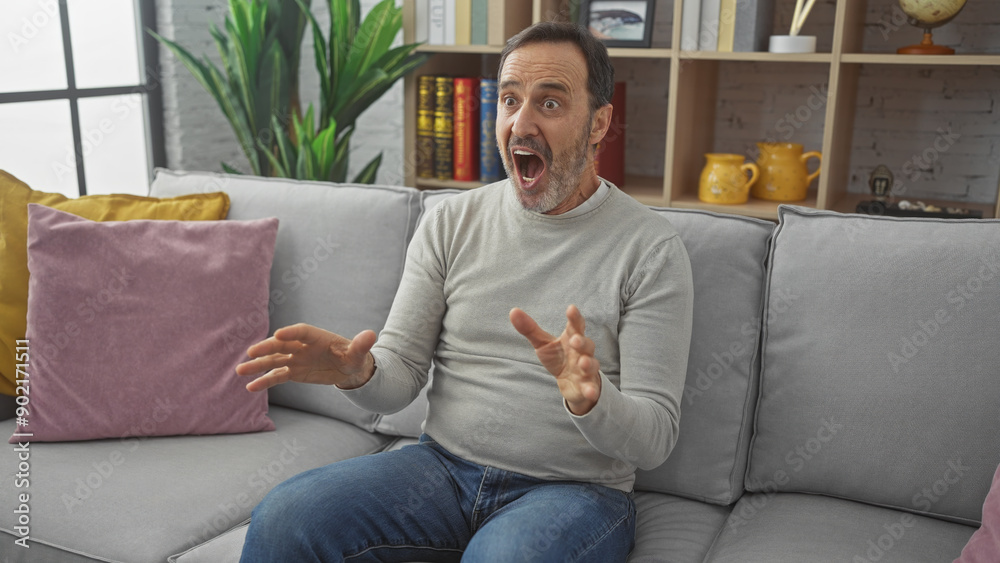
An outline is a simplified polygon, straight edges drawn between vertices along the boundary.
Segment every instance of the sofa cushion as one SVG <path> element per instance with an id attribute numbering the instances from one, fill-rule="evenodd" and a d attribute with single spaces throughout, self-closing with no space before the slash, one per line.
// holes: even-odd
<path id="1" fill-rule="evenodd" d="M 635 499 L 637 510 L 636 543 L 628 559 L 628 563 L 642 563 L 666 561 L 673 563 L 701 563 L 730 512 L 729 508 L 658 493 L 636 492 Z"/>
<path id="2" fill-rule="evenodd" d="M 269 413 L 278 428 L 275 432 L 230 435 L 136 438 L 85 442 L 37 443 L 30 444 L 30 487 L 17 489 L 13 478 L 0 480 L 0 498 L 15 499 L 19 493 L 29 493 L 31 549 L 23 550 L 33 561 L 127 561 L 131 563 L 162 563 L 172 554 L 182 552 L 245 522 L 256 504 L 277 484 L 300 472 L 348 458 L 381 450 L 389 440 L 344 422 L 274 405 Z M 13 545 L 15 515 L 12 509 L 0 511 L 0 543 L 4 550 Z M 15 475 L 18 456 L 8 452 L 0 457 L 0 474 Z M 14 420 L 0 421 L 0 431 L 13 432 Z"/>
<path id="3" fill-rule="evenodd" d="M 961 550 L 974 528 L 905 512 L 822 496 L 787 493 L 746 494 L 737 503 L 706 558 L 705 563 L 744 563 L 748 562 L 795 563 L 806 561 L 839 561 L 855 563 L 899 563 L 951 561 Z"/>
<path id="4" fill-rule="evenodd" d="M 825 494 L 978 524 L 981 506 L 1000 458 L 996 438 L 1000 433 L 1000 380 L 997 376 L 1000 354 L 1000 220 L 909 219 L 848 215 L 782 205 L 771 251 L 765 314 L 759 401 L 746 488 L 758 492 L 768 489 Z"/>
<path id="5" fill-rule="evenodd" d="M 655 470 L 637 472 L 636 489 L 662 492 L 728 506 L 741 496 L 756 395 L 758 326 L 761 314 L 765 258 L 773 223 L 755 219 L 694 210 L 658 209 L 678 231 L 690 257 L 694 287 L 694 318 L 686 381 L 681 406 L 680 432 L 676 446 L 664 464 Z"/>
<path id="6" fill-rule="evenodd" d="M 234 371 L 247 346 L 267 335 L 268 282 L 278 224 L 274 218 L 251 221 L 161 221 L 143 220 L 96 222 L 38 204 L 29 204 L 28 265 L 31 275 L 29 287 L 27 339 L 31 342 L 29 423 L 20 429 L 33 442 L 193 434 L 237 433 L 274 429 L 267 415 L 267 394 L 250 394 Z M 11 444 L 23 439 L 14 435 Z"/>
<path id="7" fill-rule="evenodd" d="M 39 203 L 97 221 L 140 219 L 217 220 L 226 218 L 230 201 L 224 193 L 205 193 L 177 198 L 161 199 L 128 195 L 91 195 L 73 199 L 58 194 L 33 190 L 26 184 L 0 169 L 0 269 L 0 376 L 0 393 L 14 395 L 16 386 L 15 359 L 15 341 L 25 336 L 29 272 L 27 268 L 27 207 L 29 203 Z"/>
<path id="8" fill-rule="evenodd" d="M 158 169 L 151 188 L 151 194 L 161 196 L 222 191 L 229 194 L 232 202 L 229 217 L 236 220 L 275 216 L 280 220 L 275 258 L 271 274 L 270 331 L 303 321 L 351 338 L 364 329 L 380 331 L 386 319 L 401 276 L 406 248 L 419 213 L 419 192 L 409 188 L 325 183 L 196 172 L 179 172 Z M 378 416 L 354 405 L 335 388 L 288 382 L 270 390 L 270 402 L 341 419 L 371 430 Z"/>

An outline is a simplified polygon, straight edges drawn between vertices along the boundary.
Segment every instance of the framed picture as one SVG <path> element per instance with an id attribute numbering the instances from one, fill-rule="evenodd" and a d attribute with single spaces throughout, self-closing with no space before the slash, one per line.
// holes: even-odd
<path id="1" fill-rule="evenodd" d="M 583 0 L 579 15 L 579 23 L 589 29 L 594 36 L 600 39 L 609 47 L 650 47 L 652 34 L 655 0 Z"/>

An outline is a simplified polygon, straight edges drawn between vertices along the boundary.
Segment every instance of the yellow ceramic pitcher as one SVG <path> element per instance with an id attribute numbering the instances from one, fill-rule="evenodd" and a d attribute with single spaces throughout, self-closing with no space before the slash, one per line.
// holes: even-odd
<path id="1" fill-rule="evenodd" d="M 701 174 L 699 188 L 699 199 L 704 202 L 722 204 L 741 204 L 747 201 L 750 187 L 759 175 L 758 166 L 753 163 L 744 163 L 745 157 L 739 154 L 711 153 L 705 155 L 707 162 Z M 748 180 L 746 174 L 747 170 L 752 174 Z"/>
<path id="2" fill-rule="evenodd" d="M 756 198 L 774 201 L 790 202 L 806 199 L 809 185 L 820 173 L 819 165 L 813 173 L 808 172 L 806 161 L 810 158 L 815 158 L 821 162 L 822 156 L 820 152 L 815 151 L 803 153 L 803 145 L 794 143 L 773 143 L 761 142 L 756 144 L 761 152 L 757 162 L 760 169 L 760 177 L 751 190 L 751 195 Z"/>

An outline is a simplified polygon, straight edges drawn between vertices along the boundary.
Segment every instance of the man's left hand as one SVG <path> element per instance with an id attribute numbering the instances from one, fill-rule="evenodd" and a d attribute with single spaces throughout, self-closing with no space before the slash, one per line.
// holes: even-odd
<path id="1" fill-rule="evenodd" d="M 560 390 L 571 412 L 579 416 L 587 414 L 596 404 L 601 393 L 601 378 L 599 372 L 599 362 L 594 355 L 595 347 L 594 341 L 585 336 L 585 320 L 576 305 L 570 305 L 566 311 L 567 323 L 562 334 L 557 338 L 540 328 L 536 321 L 521 309 L 515 307 L 510 313 L 510 320 L 516 330 L 528 339 L 544 367 L 555 376 Z"/>

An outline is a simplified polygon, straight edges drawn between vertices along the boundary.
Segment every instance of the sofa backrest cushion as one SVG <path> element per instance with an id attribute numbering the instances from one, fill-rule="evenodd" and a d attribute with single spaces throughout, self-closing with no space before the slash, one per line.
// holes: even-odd
<path id="1" fill-rule="evenodd" d="M 716 504 L 729 505 L 741 497 L 756 396 L 758 335 L 761 314 L 765 260 L 773 223 L 756 219 L 701 211 L 677 209 L 658 209 L 678 231 L 689 255 L 694 285 L 694 317 L 686 381 L 681 406 L 680 433 L 675 447 L 665 463 L 656 469 L 637 472 L 636 489 L 668 493 Z"/>
<path id="2" fill-rule="evenodd" d="M 746 484 L 748 491 L 761 492 L 790 491 L 823 494 L 921 513 L 969 524 L 978 524 L 981 506 L 1000 458 L 997 438 L 1000 434 L 1000 344 L 1000 221 L 872 217 L 782 206 L 771 250 L 767 284 L 759 400 Z"/>
<path id="3" fill-rule="evenodd" d="M 231 202 L 229 218 L 239 220 L 274 216 L 280 220 L 273 267 L 271 272 L 270 331 L 299 322 L 307 323 L 350 337 L 365 329 L 380 331 L 386 319 L 401 276 L 406 249 L 419 213 L 419 191 L 410 188 L 326 183 L 197 172 L 157 171 L 150 192 L 158 197 L 222 191 L 229 194 Z M 304 384 L 290 383 L 270 389 L 270 402 L 347 421 L 369 430 L 374 428 L 377 416 L 354 405 L 336 389 Z"/>

